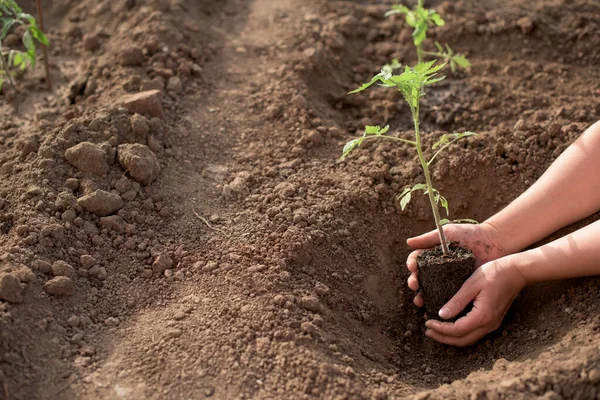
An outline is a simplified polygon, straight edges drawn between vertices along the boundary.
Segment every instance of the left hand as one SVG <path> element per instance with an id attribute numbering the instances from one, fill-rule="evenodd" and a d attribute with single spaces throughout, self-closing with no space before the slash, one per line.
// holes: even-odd
<path id="1" fill-rule="evenodd" d="M 505 315 L 518 294 L 527 283 L 525 279 L 518 269 L 515 257 L 508 256 L 486 263 L 476 270 L 456 294 L 440 311 L 440 316 L 445 319 L 454 318 L 473 300 L 473 308 L 468 314 L 453 323 L 434 320 L 428 320 L 425 324 L 428 329 L 425 335 L 441 343 L 460 347 L 471 345 L 487 334 L 499 328 Z"/>

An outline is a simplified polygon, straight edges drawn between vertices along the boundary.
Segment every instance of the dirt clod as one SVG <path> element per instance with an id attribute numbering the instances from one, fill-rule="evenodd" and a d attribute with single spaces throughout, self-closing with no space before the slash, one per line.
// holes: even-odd
<path id="1" fill-rule="evenodd" d="M 93 193 L 85 195 L 77 200 L 79 206 L 89 212 L 101 217 L 107 216 L 115 213 L 123 207 L 123 200 L 119 195 L 101 190 L 95 190 Z"/>
<path id="2" fill-rule="evenodd" d="M 156 156 L 146 145 L 138 144 L 123 144 L 118 147 L 118 160 L 123 169 L 126 170 L 133 179 L 142 184 L 147 185 L 153 182 L 158 176 L 160 172 L 160 165 Z"/>
<path id="3" fill-rule="evenodd" d="M 98 145 L 88 142 L 83 142 L 70 148 L 65 151 L 65 158 L 74 166 L 83 172 L 90 172 L 99 175 L 104 175 L 108 173 L 109 169 L 106 152 Z"/>
<path id="4" fill-rule="evenodd" d="M 23 289 L 21 286 L 19 278 L 12 274 L 8 273 L 0 273 L 0 298 L 8 302 L 13 303 L 21 303 L 23 299 L 22 293 Z"/>
<path id="5" fill-rule="evenodd" d="M 73 294 L 75 285 L 72 279 L 66 276 L 57 276 L 46 282 L 44 285 L 45 290 L 50 294 L 57 296 L 70 296 Z"/>

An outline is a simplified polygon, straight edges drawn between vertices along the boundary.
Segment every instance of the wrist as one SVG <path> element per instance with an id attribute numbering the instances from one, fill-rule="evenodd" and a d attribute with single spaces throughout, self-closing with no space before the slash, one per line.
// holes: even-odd
<path id="1" fill-rule="evenodd" d="M 479 225 L 485 233 L 490 243 L 494 244 L 499 258 L 506 256 L 512 253 L 512 252 L 505 236 L 493 223 L 488 220 L 486 220 Z M 493 251 L 495 250 L 491 249 Z"/>

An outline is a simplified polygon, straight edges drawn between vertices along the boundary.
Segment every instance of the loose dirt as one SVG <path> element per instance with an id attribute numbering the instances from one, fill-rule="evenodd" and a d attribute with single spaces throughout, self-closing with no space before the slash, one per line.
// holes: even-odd
<path id="1" fill-rule="evenodd" d="M 392 58 L 413 62 L 410 28 L 395 18 L 382 18 L 388 2 L 305 0 L 146 0 L 100 1 L 44 0 L 55 91 L 45 91 L 42 67 L 18 79 L 19 92 L 5 89 L 0 105 L 0 399 L 118 399 L 437 398 L 596 398 L 600 392 L 600 279 L 583 279 L 539 285 L 523 290 L 500 329 L 472 347 L 458 350 L 431 342 L 423 334 L 423 311 L 415 308 L 406 283 L 406 238 L 432 229 L 426 199 L 416 199 L 403 214 L 393 200 L 406 183 L 421 179 L 416 160 L 401 146 L 372 142 L 344 161 L 338 160 L 343 144 L 367 124 L 390 124 L 395 135 L 411 137 L 409 114 L 393 93 L 383 90 L 360 96 L 345 96 Z M 470 56 L 472 71 L 452 74 L 425 97 L 423 111 L 427 146 L 442 132 L 469 130 L 480 132 L 439 158 L 433 173 L 454 217 L 484 220 L 524 191 L 567 146 L 600 117 L 599 5 L 593 0 L 459 1 L 434 2 L 448 24 L 433 35 Z M 22 2 L 32 11 L 33 1 Z"/>

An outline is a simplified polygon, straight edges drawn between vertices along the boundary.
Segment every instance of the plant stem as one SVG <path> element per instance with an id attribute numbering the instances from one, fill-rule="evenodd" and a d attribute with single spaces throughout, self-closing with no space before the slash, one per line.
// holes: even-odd
<path id="1" fill-rule="evenodd" d="M 52 85 L 50 72 L 48 55 L 48 51 L 47 47 L 42 44 L 43 55 L 44 57 L 44 62 L 46 78 L 48 90 L 52 90 Z M 36 4 L 38 19 L 39 26 L 42 31 L 44 31 L 43 11 L 41 5 L 41 0 L 36 0 Z"/>
<path id="2" fill-rule="evenodd" d="M 440 220 L 441 220 L 436 202 L 434 198 L 433 189 L 429 168 L 429 164 L 425 158 L 422 150 L 419 126 L 419 104 L 417 100 L 416 108 L 411 107 L 413 114 L 415 129 L 416 146 L 418 155 L 425 177 L 429 200 L 431 205 L 436 227 L 438 231 L 442 248 L 444 255 L 449 255 L 449 251 L 447 242 Z"/>
<path id="3" fill-rule="evenodd" d="M 5 73 L 8 78 L 9 82 L 14 89 L 16 90 L 16 88 L 12 79 L 12 77 L 10 74 L 9 67 L 2 51 L 2 41 L 0 37 L 0 67 Z"/>
<path id="4" fill-rule="evenodd" d="M 421 45 L 417 45 L 416 48 L 417 52 L 417 56 L 418 62 L 419 64 L 423 62 L 423 54 L 422 47 Z"/>

